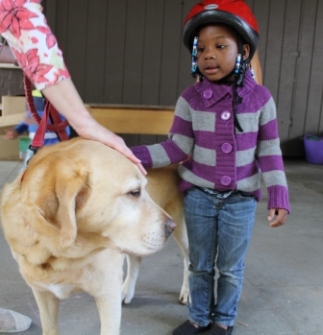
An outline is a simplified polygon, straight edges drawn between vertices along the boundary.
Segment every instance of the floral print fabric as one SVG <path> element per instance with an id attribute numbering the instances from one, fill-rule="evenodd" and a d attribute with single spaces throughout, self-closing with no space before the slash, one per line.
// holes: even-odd
<path id="1" fill-rule="evenodd" d="M 41 0 L 0 0 L 0 33 L 8 42 L 20 66 L 38 90 L 41 90 L 48 86 L 58 83 L 59 81 L 70 77 L 69 73 L 64 62 L 63 56 L 61 51 L 58 47 L 57 41 L 50 29 L 42 12 L 42 8 L 40 4 Z"/>

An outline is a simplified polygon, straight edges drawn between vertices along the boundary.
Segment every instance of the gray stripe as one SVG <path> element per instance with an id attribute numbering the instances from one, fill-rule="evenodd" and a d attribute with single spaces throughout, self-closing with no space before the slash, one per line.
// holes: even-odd
<path id="1" fill-rule="evenodd" d="M 237 119 L 243 130 L 243 133 L 253 132 L 257 132 L 259 128 L 259 121 L 260 111 L 258 111 L 254 113 L 242 113 L 237 114 Z"/>
<path id="2" fill-rule="evenodd" d="M 259 157 L 264 156 L 277 155 L 281 155 L 280 140 L 278 139 L 275 139 L 271 140 L 259 141 L 258 144 L 257 153 Z"/>
<path id="3" fill-rule="evenodd" d="M 199 163 L 201 163 L 210 166 L 215 166 L 216 158 L 216 153 L 215 151 L 211 149 L 203 148 L 197 145 L 195 145 L 193 155 L 193 160 Z"/>
<path id="4" fill-rule="evenodd" d="M 245 178 L 237 182 L 237 189 L 241 191 L 248 192 L 252 192 L 257 190 L 260 189 L 260 174 L 258 173 L 254 175 L 247 178 Z"/>
<path id="5" fill-rule="evenodd" d="M 251 149 L 240 151 L 238 151 L 236 156 L 237 162 L 237 167 L 239 167 L 247 165 L 251 163 L 255 160 L 255 148 L 251 148 Z"/>
<path id="6" fill-rule="evenodd" d="M 188 155 L 190 155 L 192 152 L 194 144 L 194 139 L 186 136 L 184 135 L 172 134 L 170 133 L 168 137 L 184 152 Z"/>
<path id="7" fill-rule="evenodd" d="M 287 188 L 287 183 L 285 174 L 283 171 L 279 171 L 275 170 L 277 171 L 264 172 L 262 175 L 265 182 L 266 187 L 275 186 L 283 186 Z"/>
<path id="8" fill-rule="evenodd" d="M 191 109 L 188 103 L 183 97 L 179 97 L 179 98 L 177 101 L 175 109 L 175 115 L 178 116 L 184 120 L 187 121 L 192 122 L 190 110 Z"/>
<path id="9" fill-rule="evenodd" d="M 276 107 L 273 98 L 270 98 L 266 104 L 261 109 L 254 113 L 242 113 L 237 114 L 237 117 L 238 121 L 242 128 L 244 133 L 251 132 L 256 132 L 259 130 L 259 126 L 264 125 L 273 120 L 276 118 Z"/>
<path id="10" fill-rule="evenodd" d="M 202 111 L 197 111 L 191 108 L 186 100 L 182 97 L 180 97 L 177 102 L 175 110 L 175 115 L 179 117 L 184 120 L 192 123 L 193 130 L 198 131 L 209 131 L 214 132 L 216 123 L 216 117 L 215 113 Z"/>
<path id="11" fill-rule="evenodd" d="M 153 145 L 147 146 L 153 162 L 153 167 L 156 168 L 172 164 L 164 148 L 159 144 L 155 144 Z"/>
<path id="12" fill-rule="evenodd" d="M 264 106 L 262 110 L 260 121 L 260 126 L 264 125 L 273 120 L 276 119 L 276 106 L 274 101 L 272 97 L 271 97 L 267 103 Z"/>
<path id="13" fill-rule="evenodd" d="M 208 131 L 213 132 L 215 131 L 216 121 L 216 114 L 211 112 L 196 111 L 196 110 L 191 109 L 193 128 L 193 130 L 198 131 Z"/>
<path id="14" fill-rule="evenodd" d="M 180 175 L 182 178 L 183 179 L 193 184 L 201 187 L 214 188 L 214 183 L 213 183 L 195 175 L 190 171 L 184 167 L 185 166 L 180 165 L 178 170 Z"/>

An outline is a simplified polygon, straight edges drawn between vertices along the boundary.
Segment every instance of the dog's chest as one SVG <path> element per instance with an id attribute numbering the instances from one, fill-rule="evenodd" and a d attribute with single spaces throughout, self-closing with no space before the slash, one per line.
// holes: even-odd
<path id="1" fill-rule="evenodd" d="M 75 285 L 67 284 L 49 284 L 49 285 L 41 283 L 38 283 L 38 285 L 44 289 L 53 293 L 57 298 L 61 299 L 65 299 L 69 297 L 72 292 L 76 289 L 76 286 Z"/>

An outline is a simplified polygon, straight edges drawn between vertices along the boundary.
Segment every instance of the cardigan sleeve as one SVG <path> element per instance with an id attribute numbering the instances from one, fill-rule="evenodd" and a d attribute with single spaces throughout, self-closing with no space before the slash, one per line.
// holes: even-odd
<path id="1" fill-rule="evenodd" d="M 187 159 L 188 156 L 191 155 L 194 143 L 193 136 L 192 123 L 189 105 L 186 100 L 180 97 L 177 102 L 175 109 L 175 113 L 172 125 L 166 141 L 160 143 L 147 146 L 143 145 L 134 147 L 131 148 L 132 152 L 140 159 L 144 167 L 149 168 L 157 168 L 181 162 Z"/>
<path id="2" fill-rule="evenodd" d="M 276 111 L 276 107 L 273 98 L 270 98 L 269 100 L 262 109 L 260 114 L 257 153 L 258 160 L 266 188 L 268 192 L 268 209 L 273 208 L 282 208 L 290 212 L 290 207 L 288 189 L 283 160 L 282 153 L 280 146 L 280 141 L 278 133 L 278 127 Z"/>

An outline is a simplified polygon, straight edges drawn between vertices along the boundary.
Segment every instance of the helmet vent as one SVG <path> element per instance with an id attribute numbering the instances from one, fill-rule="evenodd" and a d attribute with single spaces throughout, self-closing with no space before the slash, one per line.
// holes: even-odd
<path id="1" fill-rule="evenodd" d="M 211 4 L 207 5 L 203 8 L 206 10 L 214 10 L 218 8 L 218 5 L 214 4 Z"/>

